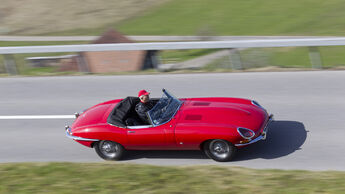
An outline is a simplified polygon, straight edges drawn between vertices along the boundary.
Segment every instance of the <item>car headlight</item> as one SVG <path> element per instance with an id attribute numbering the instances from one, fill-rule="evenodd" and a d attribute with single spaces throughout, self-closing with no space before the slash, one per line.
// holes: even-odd
<path id="1" fill-rule="evenodd" d="M 72 131 L 71 133 L 71 128 L 69 126 L 65 126 L 65 129 L 69 135 L 73 135 Z"/>
<path id="2" fill-rule="evenodd" d="M 255 132 L 249 129 L 240 127 L 238 128 L 237 129 L 238 133 L 244 138 L 246 139 L 250 139 L 255 136 Z"/>

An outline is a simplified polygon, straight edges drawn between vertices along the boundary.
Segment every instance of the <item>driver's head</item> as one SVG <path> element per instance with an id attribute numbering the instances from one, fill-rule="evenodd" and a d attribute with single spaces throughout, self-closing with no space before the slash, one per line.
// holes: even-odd
<path id="1" fill-rule="evenodd" d="M 138 96 L 141 102 L 145 103 L 149 101 L 149 95 L 150 93 L 145 90 L 140 90 L 138 94 Z"/>

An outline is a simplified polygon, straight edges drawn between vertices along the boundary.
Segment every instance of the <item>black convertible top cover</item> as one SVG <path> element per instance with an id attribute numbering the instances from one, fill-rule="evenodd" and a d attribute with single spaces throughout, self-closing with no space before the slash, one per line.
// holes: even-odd
<path id="1" fill-rule="evenodd" d="M 128 96 L 130 97 L 127 97 L 117 104 L 109 115 L 107 119 L 107 122 L 110 124 L 120 127 L 125 128 L 126 126 L 125 121 L 131 114 L 132 116 L 135 111 L 135 105 L 140 101 L 138 97 L 134 97 Z"/>

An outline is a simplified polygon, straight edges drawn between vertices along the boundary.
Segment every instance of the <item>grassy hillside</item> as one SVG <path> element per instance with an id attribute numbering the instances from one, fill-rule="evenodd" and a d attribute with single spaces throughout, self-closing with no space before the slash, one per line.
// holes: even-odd
<path id="1" fill-rule="evenodd" d="M 50 0 L 26 0 L 24 4 L 22 1 L 3 0 L 0 5 L 0 34 L 18 34 L 22 35 L 33 34 L 66 35 L 98 35 L 110 27 L 118 29 L 125 34 L 136 35 L 334 35 L 345 36 L 345 0 L 334 0 L 330 1 L 318 0 L 248 0 L 244 1 L 232 0 L 148 0 L 144 1 L 136 0 L 110 0 L 90 1 L 78 0 L 70 1 L 62 0 L 58 1 Z"/>
<path id="2" fill-rule="evenodd" d="M 132 34 L 149 35 L 153 34 L 162 35 L 196 35 L 200 34 L 221 35 L 336 35 L 345 36 L 345 1 L 341 0 L 323 1 L 325 0 L 268 0 L 264 1 L 260 0 L 248 0 L 244 1 L 232 0 L 174 0 L 163 5 L 159 8 L 153 9 L 152 12 L 142 17 L 134 18 L 124 21 L 119 25 L 119 29 L 126 34 Z"/>
<path id="3" fill-rule="evenodd" d="M 0 193 L 93 193 L 245 193 L 315 193 L 345 193 L 345 172 L 323 172 L 297 171 L 269 170 L 258 170 L 235 167 L 205 166 L 181 167 L 163 167 L 143 165 L 123 164 L 113 163 L 77 164 L 68 163 L 4 164 L 0 164 Z"/>
<path id="4" fill-rule="evenodd" d="M 114 23 L 136 16 L 149 9 L 169 0 L 124 0 L 96 0 L 98 1 L 90 0 L 36 0 L 1 0 L 0 7 L 0 35 L 8 34 L 11 35 L 27 35 L 49 33 L 78 29 L 82 32 L 87 28 L 106 28 L 107 24 Z"/>

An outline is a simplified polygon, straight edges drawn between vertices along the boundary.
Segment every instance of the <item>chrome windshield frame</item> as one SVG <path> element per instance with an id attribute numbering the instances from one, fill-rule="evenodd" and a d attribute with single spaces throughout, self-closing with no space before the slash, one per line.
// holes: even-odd
<path id="1" fill-rule="evenodd" d="M 167 123 L 171 121 L 179 110 L 183 103 L 182 101 L 173 95 L 169 93 L 166 89 L 163 88 L 162 90 L 165 95 L 169 98 L 169 97 L 175 99 L 179 102 L 179 106 L 177 107 L 175 111 L 172 115 L 171 118 L 169 118 L 166 122 L 158 124 L 159 125 L 154 124 L 154 122 L 153 122 L 151 117 L 149 113 L 147 111 L 147 115 L 149 119 L 152 126 L 155 127 L 166 124 Z"/>

